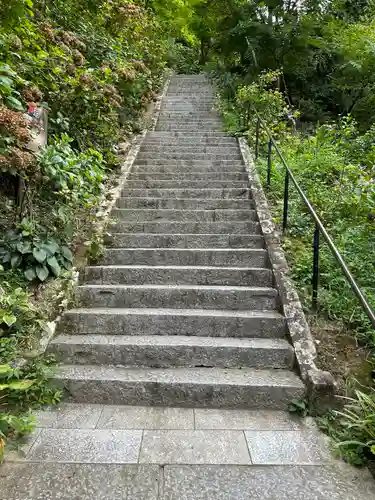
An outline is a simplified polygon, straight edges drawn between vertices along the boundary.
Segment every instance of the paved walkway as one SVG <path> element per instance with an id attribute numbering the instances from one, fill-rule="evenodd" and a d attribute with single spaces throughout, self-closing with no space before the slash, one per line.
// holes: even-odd
<path id="1" fill-rule="evenodd" d="M 310 419 L 304 422 L 284 412 L 265 411 L 165 408 L 64 404 L 60 408 L 38 414 L 38 430 L 19 454 L 11 453 L 4 465 L 0 467 L 0 500 L 227 500 L 370 500 L 375 497 L 375 483 L 368 473 L 355 469 L 332 457 L 325 440 L 319 433 Z"/>

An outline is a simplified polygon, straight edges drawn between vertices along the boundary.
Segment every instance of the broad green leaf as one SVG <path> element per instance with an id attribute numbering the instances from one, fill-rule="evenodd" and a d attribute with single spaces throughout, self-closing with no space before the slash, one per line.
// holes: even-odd
<path id="1" fill-rule="evenodd" d="M 28 281 L 33 281 L 37 276 L 35 270 L 32 268 L 28 269 L 23 273 Z"/>
<path id="2" fill-rule="evenodd" d="M 9 107 L 19 111 L 24 111 L 25 108 L 23 104 L 17 99 L 13 96 L 6 96 L 5 99 L 6 103 Z"/>
<path id="3" fill-rule="evenodd" d="M 65 259 L 63 261 L 63 265 L 65 269 L 69 271 L 73 268 L 73 264 L 69 261 Z"/>
<path id="4" fill-rule="evenodd" d="M 21 241 L 17 243 L 16 247 L 18 251 L 22 254 L 30 253 L 31 251 L 31 243 L 28 241 Z"/>
<path id="5" fill-rule="evenodd" d="M 1 260 L 3 264 L 10 262 L 11 258 L 11 253 L 8 251 L 3 251 L 1 255 Z"/>
<path id="6" fill-rule="evenodd" d="M 13 81 L 9 78 L 3 75 L 0 75 L 0 84 L 6 86 L 11 87 L 13 83 Z"/>
<path id="7" fill-rule="evenodd" d="M 59 247 L 59 245 L 53 240 L 49 240 L 43 242 L 40 248 L 46 251 L 49 256 L 50 256 L 54 255 L 57 251 Z"/>
<path id="8" fill-rule="evenodd" d="M 34 258 L 40 263 L 42 263 L 46 260 L 47 256 L 47 254 L 45 250 L 41 248 L 40 249 L 34 248 L 33 253 Z"/>
<path id="9" fill-rule="evenodd" d="M 19 267 L 22 261 L 22 255 L 18 253 L 17 254 L 13 254 L 11 258 L 11 265 L 12 269 Z"/>
<path id="10" fill-rule="evenodd" d="M 44 265 L 40 266 L 38 266 L 35 268 L 36 274 L 40 281 L 45 281 L 49 275 L 49 271 L 47 267 Z"/>
<path id="11" fill-rule="evenodd" d="M 6 314 L 2 316 L 2 321 L 9 327 L 13 325 L 17 320 L 17 317 L 11 314 Z"/>
<path id="12" fill-rule="evenodd" d="M 73 261 L 73 254 L 69 248 L 65 246 L 62 246 L 60 250 L 63 257 L 67 260 L 71 262 Z"/>
<path id="13" fill-rule="evenodd" d="M 55 276 L 58 277 L 61 273 L 61 268 L 59 264 L 54 256 L 51 257 L 47 259 L 47 263 L 50 268 Z"/>

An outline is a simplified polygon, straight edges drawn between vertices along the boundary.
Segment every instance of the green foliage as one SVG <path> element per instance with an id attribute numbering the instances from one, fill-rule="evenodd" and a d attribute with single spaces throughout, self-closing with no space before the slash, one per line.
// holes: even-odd
<path id="1" fill-rule="evenodd" d="M 0 259 L 2 264 L 12 269 L 21 269 L 24 273 L 25 278 L 30 282 L 37 279 L 42 282 L 46 280 L 49 276 L 59 277 L 63 270 L 71 270 L 72 267 L 73 255 L 69 248 L 60 244 L 52 238 L 44 237 L 29 231 L 30 224 L 24 219 L 17 230 L 11 230 L 7 232 L 4 239 L 0 244 Z"/>
<path id="2" fill-rule="evenodd" d="M 310 411 L 309 402 L 305 399 L 295 399 L 294 401 L 293 399 L 289 405 L 289 412 L 292 413 L 296 414 L 304 418 L 309 415 Z"/>
<path id="3" fill-rule="evenodd" d="M 354 398 L 347 398 L 348 402 L 342 411 L 336 413 L 339 418 L 340 425 L 343 432 L 341 439 L 337 446 L 351 457 L 354 453 L 363 456 L 364 460 L 370 458 L 374 459 L 375 455 L 375 389 L 369 394 L 356 390 Z"/>
<path id="4" fill-rule="evenodd" d="M 373 1 L 356 2 L 336 0 L 297 2 L 247 0 L 220 0 L 213 2 L 206 0 L 197 7 L 193 25 L 198 38 L 204 42 L 206 50 L 205 58 L 214 60 L 246 85 L 252 82 L 262 71 L 281 69 L 278 89 L 287 95 L 290 102 L 301 111 L 303 121 L 325 121 L 344 113 L 351 113 L 358 122 L 362 131 L 375 121 L 374 105 L 374 24 L 375 14 Z"/>
<path id="5" fill-rule="evenodd" d="M 330 435 L 334 443 L 334 449 L 337 454 L 353 465 L 362 465 L 374 460 L 375 450 L 375 394 L 374 389 L 370 390 L 355 390 L 353 396 L 343 398 L 344 406 L 340 411 L 335 410 L 329 412 L 321 417 L 317 420 L 318 424 L 322 431 Z"/>
<path id="6" fill-rule="evenodd" d="M 23 341 L 37 335 L 40 330 L 44 327 L 43 317 L 31 303 L 29 299 L 29 294 L 20 287 L 16 288 L 6 281 L 2 280 L 0 288 L 0 361 L 3 360 L 13 359 L 14 354 L 13 347 L 4 341 L 3 337 L 10 337 L 14 340 L 23 339 Z"/>
<path id="7" fill-rule="evenodd" d="M 88 149 L 83 152 L 78 152 L 73 150 L 70 144 L 73 141 L 68 136 L 62 135 L 61 139 L 56 140 L 50 145 L 44 148 L 38 155 L 39 165 L 45 188 L 53 190 L 57 197 L 61 198 L 63 202 L 75 207 L 80 206 L 90 206 L 102 192 L 104 185 L 105 176 L 103 158 L 101 154 L 94 150 Z"/>

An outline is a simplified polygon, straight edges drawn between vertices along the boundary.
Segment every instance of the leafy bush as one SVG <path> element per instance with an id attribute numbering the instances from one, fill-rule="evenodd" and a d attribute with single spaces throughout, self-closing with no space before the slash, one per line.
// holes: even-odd
<path id="1" fill-rule="evenodd" d="M 3 264 L 13 269 L 22 269 L 27 280 L 30 281 L 37 279 L 43 282 L 50 276 L 59 277 L 63 269 L 68 270 L 72 268 L 73 255 L 68 247 L 59 245 L 53 238 L 43 238 L 29 233 L 22 228 L 10 231 L 6 234 L 3 243 L 0 242 L 0 259 Z"/>
<path id="2" fill-rule="evenodd" d="M 350 398 L 345 398 L 347 401 L 342 411 L 336 411 L 337 421 L 334 437 L 337 442 L 337 447 L 341 454 L 350 462 L 358 465 L 375 459 L 375 390 L 373 389 L 369 394 L 356 389 L 354 397 Z"/>

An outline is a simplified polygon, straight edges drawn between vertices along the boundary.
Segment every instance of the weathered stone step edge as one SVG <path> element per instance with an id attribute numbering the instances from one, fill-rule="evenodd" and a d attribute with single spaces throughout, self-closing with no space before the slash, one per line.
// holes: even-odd
<path id="1" fill-rule="evenodd" d="M 103 266 L 114 265 L 137 265 L 160 266 L 199 266 L 230 267 L 258 267 L 265 268 L 268 264 L 268 254 L 266 250 L 262 249 L 244 249 L 240 248 L 222 249 L 209 249 L 195 248 L 191 249 L 169 248 L 151 248 L 147 249 L 137 248 L 106 248 L 100 262 Z"/>
<path id="2" fill-rule="evenodd" d="M 131 197 L 154 198 L 154 197 L 168 199 L 177 199 L 186 198 L 200 200 L 205 199 L 209 200 L 216 199 L 250 199 L 250 190 L 247 186 L 246 188 L 214 188 L 200 189 L 195 188 L 185 189 L 161 188 L 157 189 L 153 188 L 126 188 L 122 190 L 121 195 L 123 197 Z"/>
<path id="3" fill-rule="evenodd" d="M 259 311 L 255 310 L 241 311 L 198 309 L 174 309 L 134 308 L 130 309 L 122 308 L 81 308 L 67 311 L 63 314 L 62 319 L 58 324 L 59 333 L 80 334 L 107 334 L 120 335 L 124 334 L 131 335 L 178 335 L 245 338 L 283 338 L 286 332 L 286 320 L 278 311 L 269 310 Z"/>
<path id="4" fill-rule="evenodd" d="M 205 221 L 210 222 L 233 221 L 247 221 L 256 220 L 257 214 L 255 210 L 218 209 L 210 210 L 165 209 L 145 208 L 135 209 L 117 208 L 113 208 L 110 215 L 117 218 L 121 221 L 137 222 L 158 221 L 160 222 L 165 221 Z"/>
<path id="5" fill-rule="evenodd" d="M 205 160 L 187 159 L 183 160 L 171 159 L 161 159 L 152 158 L 148 159 L 136 159 L 134 165 L 145 166 L 158 166 L 160 165 L 169 167 L 171 166 L 179 168 L 192 167 L 198 168 L 211 167 L 221 167 L 222 169 L 235 171 L 237 170 L 241 170 L 244 166 L 241 160 Z"/>
<path id="6" fill-rule="evenodd" d="M 162 369 L 132 369 L 86 365 L 62 365 L 53 380 L 66 387 L 69 400 L 84 403 L 142 405 L 167 406 L 272 409 L 286 410 L 293 399 L 301 399 L 305 393 L 304 385 L 293 372 L 281 370 L 230 369 L 198 368 L 188 369 L 184 368 Z"/>
<path id="7" fill-rule="evenodd" d="M 158 175 L 162 174 L 175 175 L 179 173 L 183 173 L 191 175 L 194 174 L 202 175 L 203 174 L 213 176 L 218 175 L 233 175 L 246 174 L 245 168 L 242 164 L 235 165 L 209 166 L 211 165 L 199 166 L 193 164 L 181 167 L 172 162 L 161 164 L 156 163 L 154 165 L 146 163 L 147 164 L 137 163 L 132 173 L 139 174 Z"/>
<path id="8" fill-rule="evenodd" d="M 190 172 L 186 171 L 180 172 L 177 170 L 173 172 L 169 171 L 155 172 L 141 172 L 136 169 L 128 176 L 129 181 L 136 180 L 144 180 L 150 182 L 162 180 L 191 180 L 216 181 L 220 180 L 227 181 L 248 181 L 248 174 L 245 172 L 226 172 L 228 171 L 220 172 Z"/>
<path id="9" fill-rule="evenodd" d="M 196 187 L 207 188 L 241 188 L 246 189 L 249 185 L 247 181 L 208 181 L 204 180 L 196 181 L 188 180 L 184 181 L 174 180 L 157 180 L 151 181 L 143 180 L 128 180 L 125 185 L 126 188 L 149 188 L 154 189 L 163 188 L 161 189 L 170 188 L 192 188 Z"/>
<path id="10" fill-rule="evenodd" d="M 264 287 L 219 286 L 211 285 L 207 286 L 199 285 L 156 285 L 149 284 L 145 285 L 83 285 L 77 287 L 77 296 L 83 306 L 94 307 L 161 308 L 176 308 L 184 309 L 188 307 L 194 309 L 211 309 L 247 310 L 251 309 L 264 310 L 275 310 L 278 306 L 278 294 L 274 288 Z"/>
<path id="11" fill-rule="evenodd" d="M 139 232 L 154 234 L 227 234 L 230 233 L 234 234 L 261 234 L 260 224 L 254 221 L 242 222 L 230 221 L 232 222 L 175 222 L 150 222 L 140 223 L 118 222 L 111 225 L 110 227 L 112 231 L 124 233 L 141 233 Z"/>
<path id="12" fill-rule="evenodd" d="M 105 240 L 106 245 L 115 248 L 215 248 L 264 248 L 264 238 L 258 234 L 251 235 L 213 234 L 158 234 L 136 233 L 112 233 L 111 236 L 107 236 Z"/>
<path id="13" fill-rule="evenodd" d="M 189 136 L 196 138 L 197 136 L 203 138 L 222 138 L 222 137 L 231 139 L 236 138 L 228 132 L 216 131 L 209 131 L 211 130 L 203 131 L 193 131 L 187 136 L 186 133 L 177 130 L 174 134 L 169 131 L 153 131 L 148 133 L 147 137 L 160 137 L 164 138 L 173 137 L 173 136 L 178 137 L 189 138 Z"/>
<path id="14" fill-rule="evenodd" d="M 204 199 L 174 198 L 170 199 L 166 198 L 138 197 L 121 197 L 116 199 L 116 207 L 124 209 L 150 208 L 159 209 L 170 209 L 174 210 L 178 209 L 199 210 L 236 209 L 242 210 L 246 209 L 250 210 L 254 209 L 254 204 L 253 200 L 247 199 L 235 199 L 231 198 L 223 199 Z"/>
<path id="15" fill-rule="evenodd" d="M 131 368 L 163 368 L 184 367 L 188 368 L 201 367 L 232 368 L 292 369 L 294 360 L 294 350 L 286 340 L 278 339 L 247 339 L 179 336 L 140 336 L 86 335 L 59 335 L 49 344 L 48 352 L 55 355 L 58 361 L 67 364 L 92 365 L 113 365 Z"/>
<path id="16" fill-rule="evenodd" d="M 107 266 L 87 266 L 80 275 L 81 284 L 138 284 L 136 285 L 147 284 L 204 285 L 208 286 L 213 285 L 224 286 L 254 286 L 273 287 L 273 275 L 270 269 L 255 267 L 249 267 L 245 268 L 237 267 L 180 266 L 174 266 L 170 265 L 166 266 L 139 265 L 125 266 L 127 265 Z"/>

